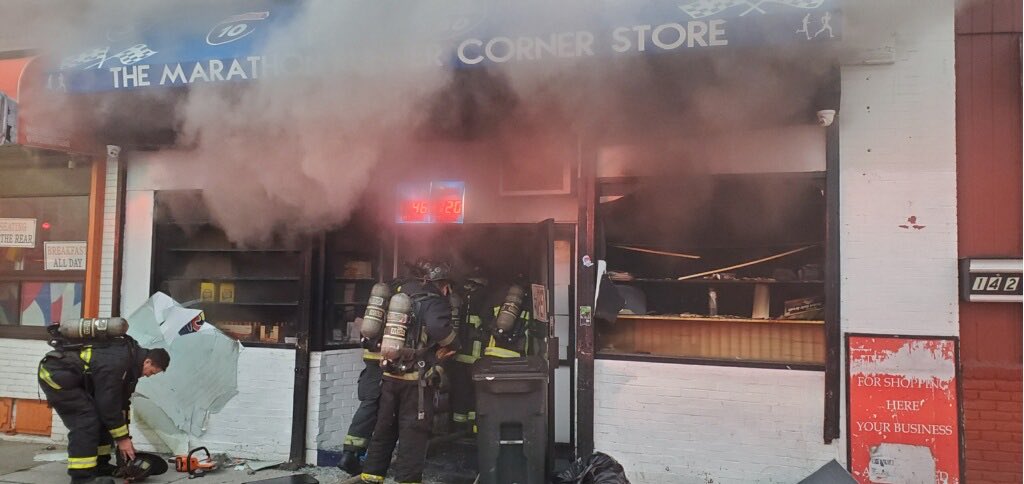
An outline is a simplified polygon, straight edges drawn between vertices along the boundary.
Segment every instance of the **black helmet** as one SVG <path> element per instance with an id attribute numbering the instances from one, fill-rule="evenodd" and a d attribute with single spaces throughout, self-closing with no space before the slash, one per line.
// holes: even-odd
<path id="1" fill-rule="evenodd" d="M 414 276 L 427 281 L 438 281 L 451 279 L 451 266 L 446 262 L 439 262 L 428 259 L 418 259 L 414 266 Z"/>
<path id="2" fill-rule="evenodd" d="M 123 478 L 129 482 L 141 481 L 150 476 L 164 474 L 168 469 L 168 465 L 166 461 L 158 455 L 144 452 L 136 452 L 136 457 L 130 462 L 124 465 L 116 475 Z"/>

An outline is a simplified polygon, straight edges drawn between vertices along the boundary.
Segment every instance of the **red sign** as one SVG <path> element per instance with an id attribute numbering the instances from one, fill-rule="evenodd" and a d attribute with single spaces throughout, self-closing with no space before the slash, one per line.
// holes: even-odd
<path id="1" fill-rule="evenodd" d="M 398 185 L 398 211 L 395 222 L 402 223 L 463 223 L 464 217 L 464 206 L 465 186 L 463 182 L 451 181 L 440 181 L 423 183 L 406 183 Z"/>
<path id="2" fill-rule="evenodd" d="M 859 483 L 889 484 L 926 483 L 957 484 L 961 482 L 959 412 L 956 363 L 957 348 L 955 339 L 898 337 L 879 335 L 848 335 L 848 401 L 849 469 Z"/>

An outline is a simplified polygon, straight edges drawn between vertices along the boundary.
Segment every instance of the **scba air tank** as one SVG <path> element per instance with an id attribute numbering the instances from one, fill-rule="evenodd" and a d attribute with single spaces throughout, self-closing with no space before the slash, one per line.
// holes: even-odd
<path id="1" fill-rule="evenodd" d="M 59 333 L 64 337 L 70 340 L 103 340 L 110 339 L 122 336 L 126 334 L 128 329 L 128 322 L 124 318 L 116 317 L 110 318 L 84 318 L 61 322 L 59 326 Z"/>
<path id="2" fill-rule="evenodd" d="M 449 300 L 451 307 L 451 323 L 454 330 L 458 331 L 463 318 L 463 309 L 464 301 L 461 295 L 453 292 L 449 296 Z"/>
<path id="3" fill-rule="evenodd" d="M 400 351 L 406 347 L 406 339 L 413 303 L 412 299 L 406 294 L 398 293 L 391 297 L 386 318 L 386 323 L 382 340 L 381 351 L 382 358 L 393 361 L 399 359 Z"/>
<path id="4" fill-rule="evenodd" d="M 506 294 L 506 298 L 500 309 L 495 321 L 495 326 L 499 333 L 505 333 L 513 330 L 516 322 L 520 315 L 525 293 L 523 289 L 517 285 L 512 285 Z"/>
<path id="5" fill-rule="evenodd" d="M 385 323 L 386 313 L 386 308 L 391 294 L 390 285 L 383 283 L 377 283 L 371 289 L 366 309 L 363 318 L 360 331 L 361 335 L 368 340 L 375 340 L 380 338 Z"/>

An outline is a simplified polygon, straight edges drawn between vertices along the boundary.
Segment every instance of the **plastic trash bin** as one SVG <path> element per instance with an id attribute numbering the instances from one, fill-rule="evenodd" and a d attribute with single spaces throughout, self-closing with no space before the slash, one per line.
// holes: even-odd
<path id="1" fill-rule="evenodd" d="M 548 372 L 547 363 L 541 355 L 515 358 L 483 358 L 474 363 L 473 376 L 477 400 L 478 458 L 481 484 L 546 484 L 545 462 L 548 440 L 547 418 L 548 388 Z"/>

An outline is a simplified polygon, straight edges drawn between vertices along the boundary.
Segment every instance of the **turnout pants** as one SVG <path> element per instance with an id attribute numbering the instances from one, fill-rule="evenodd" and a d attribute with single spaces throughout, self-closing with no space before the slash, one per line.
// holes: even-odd
<path id="1" fill-rule="evenodd" d="M 75 370 L 66 368 L 49 360 L 44 360 L 39 367 L 39 384 L 47 398 L 48 403 L 58 414 L 68 431 L 68 473 L 74 482 L 87 480 L 98 475 L 96 467 L 105 468 L 110 467 L 110 462 L 113 440 L 110 434 L 102 425 L 93 397 L 85 387 L 84 377 Z"/>
<path id="2" fill-rule="evenodd" d="M 434 412 L 433 405 L 435 388 L 428 386 L 424 389 L 424 400 L 423 404 L 425 415 L 422 420 L 418 419 L 419 393 L 419 382 L 415 380 L 397 380 L 385 377 L 381 387 L 380 407 L 378 411 L 378 419 L 370 443 L 362 477 L 364 482 L 375 483 L 383 483 L 391 461 L 392 454 L 397 446 L 397 453 L 393 467 L 395 480 L 400 483 L 421 483 Z"/>
<path id="3" fill-rule="evenodd" d="M 360 373 L 357 384 L 357 396 L 360 403 L 352 419 L 345 439 L 343 448 L 348 451 L 359 452 L 366 450 L 378 419 L 379 399 L 381 395 L 381 383 L 383 372 L 379 360 L 364 359 L 365 367 Z"/>
<path id="4" fill-rule="evenodd" d="M 475 391 L 472 376 L 472 364 L 456 361 L 450 367 L 450 388 L 452 411 L 452 419 L 458 426 L 464 426 L 470 431 L 475 423 Z"/>

